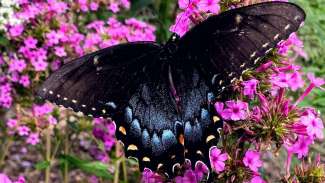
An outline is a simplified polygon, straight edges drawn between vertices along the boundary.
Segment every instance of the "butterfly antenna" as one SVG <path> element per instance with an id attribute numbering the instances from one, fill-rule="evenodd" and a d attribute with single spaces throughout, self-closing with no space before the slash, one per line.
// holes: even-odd
<path id="1" fill-rule="evenodd" d="M 184 15 L 184 12 L 179 19 L 177 21 L 175 25 L 172 30 L 172 32 L 175 32 L 176 28 L 178 25 L 180 21 L 180 19 L 181 21 Z M 192 2 L 192 0 L 189 0 L 188 3 L 187 7 L 186 7 L 184 11 L 185 13 L 190 6 Z"/>

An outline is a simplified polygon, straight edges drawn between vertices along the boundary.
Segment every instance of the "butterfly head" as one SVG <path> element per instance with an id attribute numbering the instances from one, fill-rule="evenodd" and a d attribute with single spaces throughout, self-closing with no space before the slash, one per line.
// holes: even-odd
<path id="1" fill-rule="evenodd" d="M 164 46 L 164 47 L 160 55 L 161 60 L 169 60 L 173 57 L 176 52 L 178 48 L 178 42 L 180 38 L 180 36 L 175 33 L 173 33 L 171 37 L 169 39 Z"/>

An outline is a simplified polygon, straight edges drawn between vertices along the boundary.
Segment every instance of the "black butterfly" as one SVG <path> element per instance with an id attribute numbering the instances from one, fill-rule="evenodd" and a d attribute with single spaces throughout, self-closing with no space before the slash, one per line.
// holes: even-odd
<path id="1" fill-rule="evenodd" d="M 94 117 L 112 117 L 117 125 L 116 137 L 124 143 L 126 156 L 137 157 L 141 171 L 146 167 L 152 170 L 157 170 L 170 174 L 187 159 L 191 160 L 193 166 L 200 160 L 209 166 L 209 149 L 217 144 L 219 138 L 218 129 L 222 127 L 222 122 L 214 111 L 212 104 L 220 95 L 224 93 L 234 80 L 240 77 L 245 70 L 255 68 L 266 54 L 272 50 L 280 41 L 288 38 L 291 33 L 297 31 L 305 17 L 304 11 L 295 4 L 280 2 L 268 2 L 231 10 L 211 17 L 197 25 L 181 38 L 174 34 L 166 44 L 160 45 L 154 42 L 137 42 L 122 44 L 97 51 L 72 61 L 53 73 L 45 82 L 37 94 L 42 98 Z"/>

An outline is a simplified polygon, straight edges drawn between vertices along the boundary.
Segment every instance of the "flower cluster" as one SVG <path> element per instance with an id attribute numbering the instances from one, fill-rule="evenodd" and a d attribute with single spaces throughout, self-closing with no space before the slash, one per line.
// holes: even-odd
<path id="1" fill-rule="evenodd" d="M 147 23 L 132 17 L 122 20 L 115 13 L 129 9 L 131 3 L 127 0 L 98 0 L 93 1 L 85 0 L 70 1 L 56 0 L 49 0 L 45 1 L 39 0 L 32 1 L 24 0 L 0 1 L 0 36 L 5 38 L 7 42 L 5 46 L 0 44 L 1 53 L 0 58 L 0 110 L 8 113 L 5 124 L 0 125 L 0 136 L 5 135 L 10 139 L 17 139 L 18 143 L 26 144 L 42 148 L 39 144 L 46 143 L 43 138 L 49 139 L 47 134 L 58 138 L 51 138 L 51 143 L 61 145 L 62 138 L 76 138 L 71 134 L 61 133 L 78 133 L 67 130 L 72 118 L 78 118 L 77 120 L 89 122 L 80 116 L 46 103 L 42 105 L 36 104 L 35 91 L 43 80 L 51 73 L 68 61 L 99 49 L 122 43 L 134 41 L 155 41 L 155 27 Z M 104 150 L 97 144 L 87 149 L 91 156 L 106 163 L 109 159 L 108 153 L 115 144 L 113 123 L 95 120 L 94 125 L 94 134 L 104 145 Z M 114 14 L 107 18 L 92 16 L 102 14 L 110 14 Z M 5 127 L 5 134 L 2 131 L 2 126 Z M 85 145 L 85 141 L 81 140 L 81 145 Z M 0 152 L 0 156 L 4 154 L 8 152 Z M 100 131 L 102 127 L 105 131 Z"/>
<path id="2" fill-rule="evenodd" d="M 220 0 L 190 0 L 192 1 L 186 0 L 179 0 L 178 3 L 179 6 L 182 11 L 177 15 L 175 22 L 175 24 L 170 27 L 170 31 L 173 32 L 177 33 L 178 35 L 182 36 L 188 31 L 194 21 L 196 24 L 198 21 L 202 21 L 206 15 L 202 15 L 201 13 L 215 14 L 219 13 L 220 9 L 220 5 L 219 4 Z"/>
<path id="3" fill-rule="evenodd" d="M 39 143 L 40 143 L 40 138 L 42 130 L 48 128 L 49 126 L 53 126 L 57 124 L 57 118 L 52 115 L 54 107 L 50 104 L 46 103 L 43 105 L 35 105 L 33 106 L 31 111 L 21 110 L 23 109 L 18 109 L 16 112 L 16 117 L 18 118 L 12 118 L 8 119 L 6 123 L 8 132 L 8 134 L 13 135 L 17 135 L 25 139 L 26 143 L 31 145 L 35 145 Z"/>
<path id="4" fill-rule="evenodd" d="M 92 147 L 90 150 L 91 155 L 96 159 L 101 161 L 104 162 L 108 162 L 109 159 L 108 152 L 110 152 L 112 148 L 115 144 L 115 133 L 116 127 L 114 122 L 113 121 L 96 118 L 93 121 L 94 126 L 93 129 L 93 133 L 94 137 L 98 139 L 103 145 L 103 149 L 101 149 L 96 146 Z"/>
<path id="5" fill-rule="evenodd" d="M 114 1 L 94 1 L 80 0 L 75 3 L 56 0 L 42 1 L 33 1 L 33 2 L 21 0 L 17 2 L 17 8 L 12 15 L 21 21 L 14 24 L 8 23 L 5 24 L 5 33 L 11 45 L 7 50 L 0 55 L 0 75 L 0 108 L 15 108 L 17 116 L 7 121 L 8 133 L 12 135 L 17 135 L 24 138 L 28 144 L 36 145 L 40 142 L 42 130 L 51 125 L 55 125 L 58 119 L 51 114 L 53 109 L 48 103 L 42 106 L 34 105 L 20 106 L 17 108 L 16 104 L 21 103 L 20 99 L 24 98 L 30 102 L 34 101 L 33 92 L 33 88 L 52 71 L 56 70 L 64 63 L 66 58 L 74 58 L 99 49 L 125 42 L 134 41 L 151 41 L 155 40 L 155 27 L 132 17 L 121 22 L 114 15 L 106 20 L 88 20 L 80 15 L 79 19 L 85 19 L 81 24 L 79 20 L 73 21 L 73 16 L 80 11 L 85 13 L 89 11 L 99 11 L 101 7 L 107 7 L 106 11 L 111 11 L 116 12 L 122 9 L 129 8 L 130 4 L 128 0 Z"/>

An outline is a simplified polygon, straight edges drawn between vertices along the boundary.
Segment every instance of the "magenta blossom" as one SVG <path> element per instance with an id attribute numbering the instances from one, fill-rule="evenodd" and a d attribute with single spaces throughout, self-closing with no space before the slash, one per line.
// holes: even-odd
<path id="1" fill-rule="evenodd" d="M 250 183 L 266 183 L 266 181 L 265 181 L 259 176 L 255 176 L 251 179 Z"/>
<path id="2" fill-rule="evenodd" d="M 228 158 L 228 157 L 227 153 L 221 153 L 221 150 L 216 147 L 212 147 L 210 150 L 209 156 L 211 165 L 214 170 L 218 173 L 224 171 L 225 167 L 225 162 Z"/>
<path id="3" fill-rule="evenodd" d="M 190 22 L 189 16 L 187 12 L 181 12 L 183 13 L 178 14 L 175 21 L 175 24 L 170 27 L 170 31 L 178 34 L 178 35 L 182 36 L 190 29 L 190 25 L 191 21 Z"/>
<path id="4" fill-rule="evenodd" d="M 18 121 L 15 119 L 9 119 L 6 124 L 7 124 L 7 125 L 9 128 L 13 128 L 17 127 Z"/>
<path id="5" fill-rule="evenodd" d="M 12 26 L 9 30 L 9 33 L 11 37 L 15 37 L 19 36 L 23 33 L 24 29 L 24 26 L 22 25 L 16 25 Z"/>
<path id="6" fill-rule="evenodd" d="M 238 101 L 230 100 L 232 101 L 227 101 L 226 104 L 227 108 L 221 113 L 222 118 L 226 120 L 232 120 L 234 121 L 243 120 L 247 118 L 248 104 L 245 102 L 244 102 L 237 100 Z"/>
<path id="7" fill-rule="evenodd" d="M 300 119 L 301 123 L 305 125 L 307 128 L 307 134 L 310 136 L 308 137 L 322 139 L 324 138 L 324 136 L 323 132 L 324 128 L 323 121 L 318 117 L 317 116 L 312 110 L 307 110 L 306 113 L 306 115 L 301 116 Z"/>
<path id="8" fill-rule="evenodd" d="M 163 183 L 163 179 L 157 174 L 153 172 L 149 169 L 145 168 L 142 174 L 142 182 L 145 183 Z"/>
<path id="9" fill-rule="evenodd" d="M 243 162 L 245 166 L 250 168 L 252 171 L 257 172 L 258 172 L 258 168 L 262 166 L 262 161 L 260 159 L 260 153 L 256 151 L 252 150 L 248 150 L 249 151 L 246 151 L 244 159 L 243 157 Z"/>
<path id="10" fill-rule="evenodd" d="M 185 172 L 183 177 L 179 176 L 176 177 L 175 180 L 176 183 L 196 183 L 200 181 L 201 180 L 198 180 L 195 174 L 192 170 L 186 170 L 186 172 Z"/>
<path id="11" fill-rule="evenodd" d="M 325 84 L 325 80 L 322 78 L 318 78 L 313 75 L 315 74 L 309 73 L 307 75 L 308 79 L 312 82 L 310 84 L 304 92 L 298 99 L 295 103 L 295 106 L 299 104 L 315 87 L 318 87 L 322 89 L 323 90 L 324 90 L 321 86 Z"/>
<path id="12" fill-rule="evenodd" d="M 27 139 L 26 141 L 28 144 L 35 145 L 39 143 L 40 142 L 39 135 L 38 133 L 31 133 Z"/>
<path id="13" fill-rule="evenodd" d="M 293 144 L 291 148 L 292 152 L 297 154 L 298 156 L 298 158 L 306 157 L 308 155 L 309 147 L 313 142 L 313 140 L 308 136 L 299 135 L 298 138 L 297 142 L 294 144 Z"/>
<path id="14" fill-rule="evenodd" d="M 36 48 L 37 43 L 38 41 L 32 37 L 31 36 L 27 37 L 24 41 L 24 43 L 27 48 L 32 48 L 30 49 Z"/>
<path id="15" fill-rule="evenodd" d="M 21 126 L 19 127 L 18 127 L 17 131 L 18 129 L 18 134 L 21 136 L 25 136 L 29 135 L 30 130 L 31 129 L 26 126 Z"/>
<path id="16" fill-rule="evenodd" d="M 250 79 L 252 80 L 245 81 L 242 83 L 244 87 L 243 95 L 244 93 L 244 95 L 249 97 L 250 99 L 254 98 L 254 96 L 256 93 L 256 88 L 259 83 L 259 81 L 255 79 Z"/>
<path id="17" fill-rule="evenodd" d="M 209 170 L 207 166 L 203 163 L 199 161 L 198 161 L 195 166 L 195 173 L 198 180 L 203 180 L 201 179 L 205 176 L 204 175 L 209 173 Z"/>
<path id="18" fill-rule="evenodd" d="M 220 0 L 203 0 L 199 1 L 197 5 L 199 10 L 204 12 L 208 12 L 216 14 L 219 13 L 220 9 L 220 5 L 219 4 Z"/>
<path id="19" fill-rule="evenodd" d="M 7 175 L 6 175 L 2 173 L 0 173 L 0 183 L 12 183 L 12 182 Z"/>

